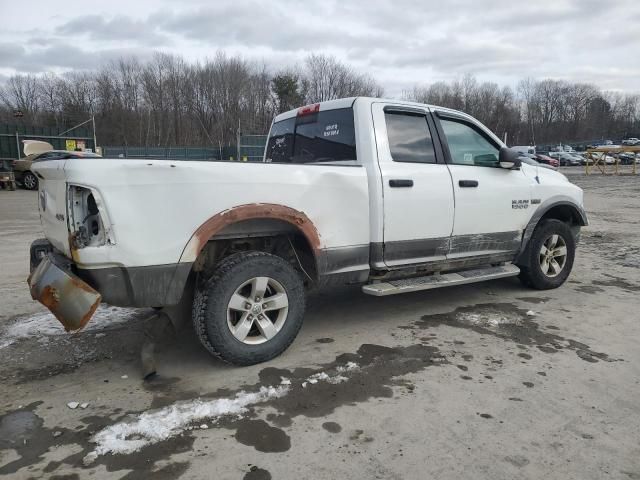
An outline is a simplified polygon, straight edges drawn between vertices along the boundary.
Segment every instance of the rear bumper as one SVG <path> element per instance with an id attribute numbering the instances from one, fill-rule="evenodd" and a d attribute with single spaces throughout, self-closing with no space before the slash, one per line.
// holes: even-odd
<path id="1" fill-rule="evenodd" d="M 32 298 L 46 306 L 63 325 L 66 331 L 78 330 L 84 327 L 93 315 L 101 300 L 101 295 L 71 272 L 67 263 L 53 252 L 49 252 L 43 256 L 28 278 L 28 282 Z"/>
<path id="2" fill-rule="evenodd" d="M 61 268 L 101 294 L 103 302 L 113 305 L 125 307 L 161 307 L 175 305 L 179 302 L 192 267 L 192 263 L 183 263 L 137 267 L 111 267 L 91 269 L 84 269 L 79 267 L 72 261 L 58 253 L 47 240 L 35 240 L 31 246 L 31 269 L 33 273 L 43 257 L 51 256 Z"/>

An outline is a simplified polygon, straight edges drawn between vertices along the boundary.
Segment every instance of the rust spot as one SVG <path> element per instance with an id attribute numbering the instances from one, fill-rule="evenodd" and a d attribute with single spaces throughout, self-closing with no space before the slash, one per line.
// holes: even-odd
<path id="1" fill-rule="evenodd" d="M 53 287 L 47 285 L 43 289 L 40 296 L 38 299 L 44 306 L 53 311 L 57 308 L 60 299 L 57 290 Z"/>
<path id="2" fill-rule="evenodd" d="M 76 330 L 76 333 L 83 329 L 92 317 L 95 312 L 101 301 L 101 296 L 99 296 L 97 300 L 91 307 L 88 311 L 82 318 L 78 326 L 74 328 L 72 327 L 67 327 L 67 325 L 59 319 L 63 324 L 65 331 Z"/>
<path id="3" fill-rule="evenodd" d="M 77 277 L 71 275 L 70 280 L 71 284 L 75 287 L 80 289 L 86 292 L 94 294 L 98 294 L 98 292 L 86 283 Z"/>
<path id="4" fill-rule="evenodd" d="M 209 240 L 209 239 L 229 225 L 246 220 L 264 218 L 281 220 L 296 226 L 307 239 L 316 257 L 319 255 L 321 243 L 318 232 L 311 220 L 303 213 L 285 206 L 274 204 L 245 204 L 226 210 L 212 217 L 197 229 L 189 243 L 195 259 Z"/>
<path id="5" fill-rule="evenodd" d="M 75 262 L 78 262 L 79 260 L 77 256 L 76 234 L 77 233 L 70 233 L 68 237 L 69 245 L 70 250 L 72 258 Z"/>

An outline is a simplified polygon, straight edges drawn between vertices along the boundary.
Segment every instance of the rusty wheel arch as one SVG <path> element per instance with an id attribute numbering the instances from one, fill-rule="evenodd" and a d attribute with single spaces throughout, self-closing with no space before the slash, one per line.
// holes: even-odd
<path id="1" fill-rule="evenodd" d="M 194 262 L 208 242 L 217 234 L 229 226 L 242 221 L 257 219 L 270 219 L 283 221 L 295 227 L 298 232 L 305 238 L 310 247 L 317 265 L 321 258 L 321 241 L 320 236 L 314 224 L 304 213 L 286 206 L 275 204 L 244 204 L 221 212 L 213 216 L 203 223 L 193 234 L 182 253 L 179 263 Z"/>

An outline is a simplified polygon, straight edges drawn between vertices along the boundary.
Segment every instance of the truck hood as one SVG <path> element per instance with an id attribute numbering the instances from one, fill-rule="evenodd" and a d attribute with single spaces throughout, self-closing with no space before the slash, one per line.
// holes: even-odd
<path id="1" fill-rule="evenodd" d="M 569 182 L 568 178 L 563 174 L 555 170 L 547 168 L 538 167 L 526 164 L 522 164 L 521 169 L 526 176 L 533 179 L 538 178 L 539 183 L 562 183 Z"/>

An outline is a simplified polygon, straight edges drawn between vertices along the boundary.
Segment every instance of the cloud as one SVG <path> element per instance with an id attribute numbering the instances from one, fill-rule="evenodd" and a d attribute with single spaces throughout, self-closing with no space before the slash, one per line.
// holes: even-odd
<path id="1" fill-rule="evenodd" d="M 143 60 L 151 57 L 154 53 L 153 49 L 135 48 L 120 48 L 106 49 L 95 52 L 91 52 L 67 43 L 55 41 L 50 43 L 47 47 L 31 49 L 27 51 L 20 44 L 0 43 L 0 64 L 5 68 L 10 68 L 18 72 L 31 73 L 38 73 L 53 70 L 85 70 L 94 69 L 104 65 L 110 61 L 125 57 L 135 56 Z"/>
<path id="2" fill-rule="evenodd" d="M 292 51 L 338 47 L 343 48 L 362 47 L 385 41 L 389 47 L 398 46 L 399 42 L 382 31 L 372 32 L 352 28 L 351 22 L 337 21 L 328 25 L 326 21 L 320 21 L 314 13 L 323 8 L 320 2 L 312 2 L 302 11 L 299 6 L 286 9 L 283 3 L 271 2 L 268 8 L 264 8 L 264 3 L 251 1 L 244 2 L 215 3 L 211 6 L 188 11 L 178 12 L 164 11 L 149 18 L 148 23 L 157 25 L 160 30 L 201 43 L 220 47 L 233 45 L 256 46 L 267 46 L 276 51 Z M 260 14 L 248 16 L 246 12 L 260 12 Z"/>
<path id="3" fill-rule="evenodd" d="M 167 36 L 157 32 L 154 26 L 151 22 L 134 19 L 123 15 L 119 15 L 109 18 L 99 15 L 83 15 L 75 18 L 57 27 L 56 32 L 62 36 L 79 35 L 79 34 L 87 36 L 90 40 L 99 42 L 102 41 L 111 42 L 134 41 L 140 45 L 155 46 L 163 46 L 169 44 L 170 40 Z"/>
<path id="4" fill-rule="evenodd" d="M 392 95 L 414 84 L 426 84 L 443 79 L 457 78 L 466 73 L 473 73 L 481 79 L 514 85 L 522 77 L 551 77 L 577 81 L 590 81 L 607 88 L 631 91 L 640 89 L 636 76 L 640 68 L 640 35 L 637 24 L 640 19 L 640 4 L 635 0 L 539 0 L 516 4 L 511 0 L 451 0 L 444 2 L 417 0 L 356 0 L 345 2 L 334 0 L 277 0 L 266 4 L 257 0 L 192 0 L 180 2 L 141 0 L 109 0 L 89 15 L 55 16 L 58 12 L 52 4 L 43 1 L 33 14 L 43 16 L 40 29 L 0 31 L 0 70 L 38 72 L 53 68 L 80 69 L 92 68 L 119 55 L 139 54 L 148 57 L 153 50 L 182 55 L 189 61 L 200 61 L 221 49 L 249 60 L 262 61 L 273 69 L 298 62 L 309 53 L 329 53 L 347 62 L 357 70 L 374 75 Z"/>

